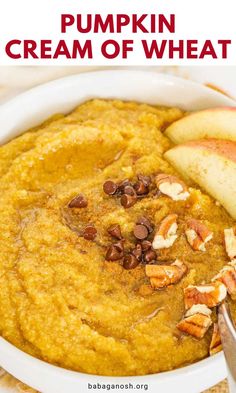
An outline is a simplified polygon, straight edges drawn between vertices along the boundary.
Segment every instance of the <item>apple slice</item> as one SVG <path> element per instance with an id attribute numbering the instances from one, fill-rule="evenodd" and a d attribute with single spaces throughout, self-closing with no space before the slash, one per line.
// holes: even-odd
<path id="1" fill-rule="evenodd" d="M 190 179 L 196 183 L 209 194 L 221 203 L 232 217 L 236 220 L 236 142 L 224 140 L 210 139 L 208 140 L 198 140 L 179 145 L 167 151 L 164 156 L 183 176 Z"/>
<path id="2" fill-rule="evenodd" d="M 208 138 L 216 138 L 229 140 L 236 141 L 236 108 L 232 107 L 223 107 L 219 108 L 216 108 L 204 110 L 192 113 L 184 117 L 170 125 L 165 131 L 165 135 L 170 139 L 176 144 L 183 143 L 192 140 Z"/>

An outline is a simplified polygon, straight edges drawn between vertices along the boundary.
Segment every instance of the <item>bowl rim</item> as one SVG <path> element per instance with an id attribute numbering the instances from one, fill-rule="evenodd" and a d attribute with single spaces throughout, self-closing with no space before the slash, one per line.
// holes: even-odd
<path id="1" fill-rule="evenodd" d="M 197 89 L 203 94 L 204 98 L 209 97 L 224 104 L 218 104 L 218 107 L 236 106 L 236 101 L 230 97 L 197 82 L 164 73 L 146 70 L 133 70 L 115 68 L 117 69 L 100 70 L 85 72 L 78 74 L 71 75 L 56 79 L 36 86 L 19 94 L 0 105 L 0 119 L 6 120 L 7 116 L 9 118 L 8 123 L 8 128 L 11 128 L 14 121 L 14 117 L 12 117 L 12 111 L 24 103 L 26 107 L 33 104 L 34 102 L 45 90 L 50 91 L 57 90 L 58 94 L 63 93 L 63 88 L 70 88 L 72 82 L 82 83 L 86 80 L 96 82 L 96 80 L 109 77 L 119 78 L 121 79 L 125 76 L 129 78 L 135 77 L 136 78 L 153 78 L 154 82 L 158 77 L 158 82 L 164 82 L 169 87 L 175 85 L 179 87 Z M 26 126 L 22 127 L 20 123 L 27 121 L 23 114 L 18 118 L 19 126 L 17 126 L 17 131 L 8 130 L 7 134 L 12 134 L 11 139 L 34 127 L 39 125 L 46 120 L 53 114 L 58 113 L 58 109 L 53 112 L 46 112 L 47 114 L 42 119 L 28 122 Z M 127 101 L 132 101 L 142 103 L 153 104 L 143 99 L 140 100 L 127 98 Z M 2 139 L 0 134 L 0 146 L 9 141 L 8 136 Z M 107 99 L 118 99 L 116 93 L 110 95 L 110 91 Z M 86 100 L 99 97 L 92 95 L 86 96 Z M 69 113 L 71 110 L 61 110 L 60 106 L 60 113 Z M 160 104 L 168 107 L 179 106 L 170 104 Z M 34 106 L 34 115 L 36 118 L 36 109 Z M 178 107 L 184 109 L 182 105 Z M 125 101 L 124 97 L 120 99 Z"/>
<path id="2" fill-rule="evenodd" d="M 93 380 L 109 381 L 117 379 L 130 381 L 143 379 L 147 382 L 155 377 L 155 381 L 168 379 L 173 376 L 182 378 L 183 374 L 197 375 L 201 369 L 206 371 L 215 367 L 221 368 L 221 379 L 226 376 L 226 369 L 224 359 L 223 352 L 217 354 L 195 362 L 189 365 L 185 366 L 169 371 L 145 375 L 129 376 L 103 376 L 83 373 L 71 370 L 51 364 L 28 354 L 19 349 L 8 341 L 1 337 L 0 340 L 0 350 L 4 350 L 5 355 L 12 357 L 15 351 L 16 358 L 23 357 L 27 363 L 31 362 L 38 368 L 43 367 L 44 371 L 50 372 L 56 377 L 59 373 L 66 377 L 81 378 L 89 378 Z M 45 83 L 41 84 L 26 91 L 9 100 L 0 106 L 0 121 L 2 115 L 9 114 L 12 107 L 21 106 L 23 101 L 28 100 L 32 96 L 35 98 L 46 89 L 53 88 L 60 84 L 62 86 L 72 81 L 88 77 L 94 78 L 107 76 L 107 74 L 121 76 L 134 74 L 138 77 L 143 75 L 161 79 L 169 83 L 186 85 L 189 87 L 197 88 L 206 93 L 207 92 L 220 101 L 225 102 L 225 106 L 236 106 L 236 102 L 232 99 L 226 96 L 221 93 L 199 83 L 163 73 L 147 70 L 135 70 L 119 69 L 115 69 L 90 71 L 72 75 L 61 78 Z M 224 107 L 223 104 L 218 106 Z M 23 132 L 22 130 L 19 134 Z"/>
<path id="3" fill-rule="evenodd" d="M 141 76 L 147 75 L 161 78 L 166 81 L 185 84 L 189 86 L 197 87 L 204 91 L 209 92 L 219 99 L 224 97 L 224 100 L 228 102 L 230 106 L 236 106 L 236 99 L 229 96 L 204 84 L 198 82 L 173 75 L 167 73 L 150 70 L 126 69 L 120 69 L 120 67 L 115 67 L 115 65 L 112 69 L 90 70 L 92 71 L 87 70 L 84 72 L 79 73 L 61 77 L 55 79 L 32 87 L 24 91 L 9 99 L 5 102 L 0 105 L 0 112 L 4 109 L 10 105 L 17 103 L 29 95 L 33 93 L 37 93 L 46 88 L 51 88 L 55 87 L 58 83 L 62 84 L 73 80 L 78 79 L 89 76 L 93 77 L 102 76 L 106 76 L 107 74 L 122 75 L 129 75 L 135 74 Z M 143 102 L 141 99 L 135 102 Z"/>
<path id="4" fill-rule="evenodd" d="M 23 357 L 24 361 L 27 363 L 31 362 L 36 366 L 42 367 L 45 372 L 46 368 L 56 376 L 59 373 L 64 375 L 62 376 L 85 378 L 89 377 L 90 379 L 97 380 L 97 378 L 104 382 L 109 382 L 112 380 L 127 380 L 131 381 L 145 378 L 147 382 L 155 377 L 155 379 L 163 379 L 163 377 L 167 379 L 174 374 L 176 376 L 182 376 L 183 373 L 187 374 L 187 373 L 191 372 L 191 374 L 197 374 L 200 367 L 207 370 L 211 362 L 211 366 L 221 362 L 224 367 L 224 356 L 222 351 L 214 355 L 200 360 L 188 365 L 171 370 L 157 373 L 140 375 L 122 376 L 107 376 L 94 374 L 90 374 L 72 370 L 52 364 L 31 355 L 23 351 L 5 339 L 0 336 L 0 347 L 2 352 L 9 354 L 10 357 L 15 356 L 17 359 Z"/>

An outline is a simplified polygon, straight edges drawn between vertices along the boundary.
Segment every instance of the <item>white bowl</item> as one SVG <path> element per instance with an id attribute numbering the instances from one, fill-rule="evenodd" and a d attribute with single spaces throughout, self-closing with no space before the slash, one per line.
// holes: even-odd
<path id="1" fill-rule="evenodd" d="M 81 74 L 57 80 L 35 88 L 11 100 L 0 108 L 0 143 L 4 143 L 16 136 L 28 128 L 38 124 L 53 114 L 60 112 L 66 113 L 70 111 L 77 105 L 84 101 L 94 97 L 105 98 L 118 98 L 124 100 L 132 100 L 154 104 L 173 106 L 178 106 L 187 110 L 195 110 L 218 106 L 235 106 L 235 102 L 227 97 L 206 87 L 186 80 L 152 72 L 111 70 Z M 148 392 L 170 393 L 181 390 L 182 393 L 198 393 L 215 384 L 227 376 L 223 352 L 189 366 L 168 372 L 139 377 L 104 377 L 74 372 L 54 366 L 32 357 L 16 348 L 5 340 L 0 337 L 0 365 L 15 377 L 43 393 L 74 393 L 90 391 L 88 384 L 118 384 L 122 385 L 131 384 L 138 389 L 137 385 L 146 385 L 137 390 L 144 392 L 148 384 Z M 124 389 L 128 392 L 134 389 Z"/>

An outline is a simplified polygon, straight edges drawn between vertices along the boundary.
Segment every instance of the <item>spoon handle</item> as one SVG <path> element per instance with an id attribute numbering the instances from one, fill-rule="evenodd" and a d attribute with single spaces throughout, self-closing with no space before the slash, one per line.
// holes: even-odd
<path id="1" fill-rule="evenodd" d="M 227 303 L 224 303 L 218 307 L 218 323 L 221 336 L 222 344 L 227 365 L 228 373 L 228 380 L 230 389 L 230 393 L 236 393 L 236 329 L 230 313 L 229 307 Z"/>

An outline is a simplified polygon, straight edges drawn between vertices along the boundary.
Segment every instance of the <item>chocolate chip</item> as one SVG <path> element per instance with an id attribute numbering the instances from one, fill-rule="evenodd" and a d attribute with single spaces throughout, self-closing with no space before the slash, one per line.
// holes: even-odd
<path id="1" fill-rule="evenodd" d="M 139 181 L 141 181 L 147 188 L 151 183 L 151 177 L 149 176 L 145 176 L 141 174 L 138 174 L 137 177 Z"/>
<path id="2" fill-rule="evenodd" d="M 97 230 L 96 229 L 92 224 L 88 224 L 84 229 L 83 231 L 83 235 L 84 239 L 89 240 L 94 240 L 97 234 Z"/>
<path id="3" fill-rule="evenodd" d="M 115 261 L 121 259 L 124 255 L 124 246 L 123 241 L 121 241 L 116 243 L 115 243 L 111 245 L 108 247 L 105 259 L 108 261 Z"/>
<path id="4" fill-rule="evenodd" d="M 124 244 L 125 240 L 123 239 L 121 240 L 120 241 L 113 244 L 117 249 L 118 251 L 123 252 L 124 252 Z"/>
<path id="5" fill-rule="evenodd" d="M 116 192 L 118 188 L 117 184 L 114 182 L 110 180 L 106 181 L 103 185 L 103 188 L 104 192 L 108 195 L 114 195 Z"/>
<path id="6" fill-rule="evenodd" d="M 120 252 L 112 245 L 110 245 L 107 250 L 105 258 L 108 261 L 112 261 L 119 260 L 120 258 Z"/>
<path id="7" fill-rule="evenodd" d="M 135 204 L 137 200 L 137 197 L 135 195 L 131 195 L 123 194 L 121 197 L 121 205 L 125 208 L 129 208 Z"/>
<path id="8" fill-rule="evenodd" d="M 113 245 L 112 245 L 108 247 L 107 252 L 105 258 L 108 261 L 115 261 L 121 259 L 123 256 L 123 254 L 117 250 L 117 248 Z"/>
<path id="9" fill-rule="evenodd" d="M 129 185 L 126 185 L 124 188 L 123 192 L 125 193 L 123 194 L 134 196 L 136 196 L 136 193 L 133 187 Z"/>
<path id="10" fill-rule="evenodd" d="M 143 240 L 141 243 L 141 245 L 143 252 L 147 251 L 152 247 L 152 243 L 151 242 L 147 240 Z"/>
<path id="11" fill-rule="evenodd" d="M 108 228 L 107 232 L 113 237 L 120 240 L 122 239 L 121 228 L 120 230 L 120 225 L 116 224 L 112 225 L 112 226 Z"/>
<path id="12" fill-rule="evenodd" d="M 131 254 L 129 254 L 125 256 L 123 260 L 123 265 L 124 269 L 129 270 L 136 268 L 139 264 L 140 263 L 137 258 L 133 255 Z"/>
<path id="13" fill-rule="evenodd" d="M 155 251 L 151 249 L 150 249 L 144 253 L 144 260 L 146 263 L 150 263 L 152 261 L 157 259 L 157 255 Z"/>
<path id="14" fill-rule="evenodd" d="M 83 194 L 80 194 L 78 195 L 72 199 L 68 205 L 69 208 L 83 208 L 87 207 L 88 203 L 87 200 Z"/>
<path id="15" fill-rule="evenodd" d="M 146 226 L 146 229 L 147 227 L 149 233 L 151 233 L 153 231 L 153 227 L 149 219 L 143 216 L 141 217 L 137 220 L 137 224 L 140 224 Z"/>
<path id="16" fill-rule="evenodd" d="M 124 192 L 124 188 L 127 186 L 132 186 L 132 185 L 129 179 L 126 179 L 124 180 L 119 183 L 118 184 L 118 190 L 121 194 L 122 193 Z"/>
<path id="17" fill-rule="evenodd" d="M 146 239 L 148 236 L 148 230 L 146 226 L 141 224 L 136 224 L 133 231 L 134 235 L 137 239 L 142 240 Z"/>
<path id="18" fill-rule="evenodd" d="M 134 188 L 138 196 L 139 195 L 143 195 L 148 194 L 149 190 L 148 186 L 144 186 L 146 185 L 141 181 L 138 181 L 138 182 L 134 184 Z"/>
<path id="19" fill-rule="evenodd" d="M 137 244 L 135 248 L 131 251 L 132 255 L 134 255 L 140 262 L 142 258 L 142 249 L 141 244 Z"/>

